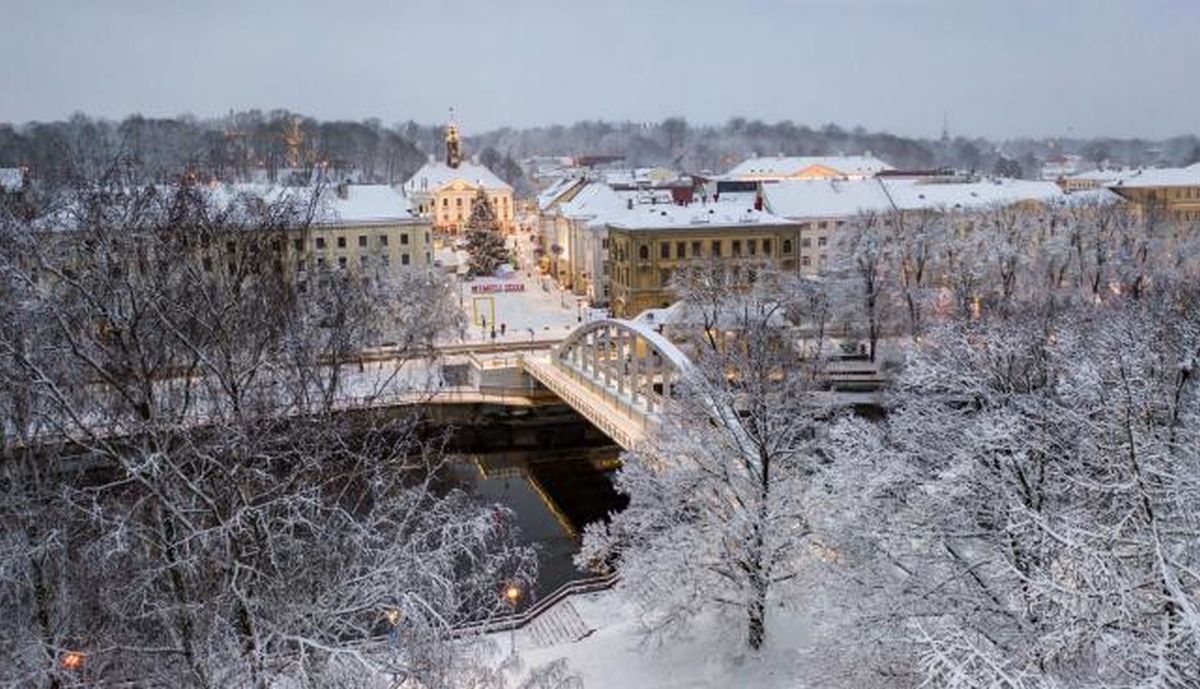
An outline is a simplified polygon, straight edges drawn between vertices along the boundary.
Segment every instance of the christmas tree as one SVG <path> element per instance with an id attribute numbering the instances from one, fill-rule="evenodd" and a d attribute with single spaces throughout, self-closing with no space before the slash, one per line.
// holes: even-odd
<path id="1" fill-rule="evenodd" d="M 469 255 L 469 271 L 472 276 L 491 276 L 499 266 L 509 261 L 509 253 L 500 230 L 500 225 L 493 208 L 482 188 L 472 202 L 470 216 L 466 224 L 467 248 Z"/>

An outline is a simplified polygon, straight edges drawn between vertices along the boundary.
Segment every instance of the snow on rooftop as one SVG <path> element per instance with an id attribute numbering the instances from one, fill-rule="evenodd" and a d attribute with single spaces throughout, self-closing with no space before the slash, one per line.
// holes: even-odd
<path id="1" fill-rule="evenodd" d="M 986 178 L 975 181 L 959 182 L 943 182 L 918 179 L 888 180 L 882 182 L 893 204 L 900 210 L 916 210 L 925 208 L 951 210 L 983 209 L 992 206 L 1031 201 L 1047 203 L 1064 200 L 1065 194 L 1058 185 L 1050 181 L 1035 181 L 1004 178 Z"/>
<path id="2" fill-rule="evenodd" d="M 762 185 L 764 200 L 767 209 L 778 215 L 791 218 L 813 217 L 840 217 L 851 216 L 861 212 L 885 212 L 893 209 L 893 205 L 880 181 L 876 179 L 846 180 L 813 179 L 809 180 L 784 180 L 777 183 Z"/>
<path id="3" fill-rule="evenodd" d="M 325 224 L 343 223 L 348 224 L 373 224 L 412 220 L 416 218 L 410 202 L 406 195 L 399 190 L 389 185 L 346 185 L 340 189 L 327 187 L 323 189 L 322 200 L 322 208 L 327 214 L 319 214 L 317 222 Z"/>
<path id="4" fill-rule="evenodd" d="M 959 210 L 977 209 L 1026 201 L 1051 202 L 1065 199 L 1065 193 L 1053 182 L 1020 180 L 1001 178 L 990 178 L 968 181 L 948 181 L 921 179 L 801 180 L 786 180 L 762 186 L 766 207 L 773 213 L 792 219 L 809 218 L 849 217 L 860 213 L 926 209 Z"/>
<path id="5" fill-rule="evenodd" d="M 731 169 L 726 176 L 731 178 L 748 177 L 785 177 L 795 175 L 810 167 L 819 166 L 831 169 L 844 176 L 851 177 L 874 176 L 880 172 L 893 169 L 891 165 L 871 155 L 854 155 L 850 156 L 792 156 L 758 157 L 746 160 Z"/>
<path id="6" fill-rule="evenodd" d="M 1181 168 L 1156 168 L 1137 170 L 1116 181 L 1112 186 L 1126 188 L 1170 187 L 1175 186 L 1193 186 L 1200 185 L 1200 162 L 1190 166 Z"/>
<path id="7" fill-rule="evenodd" d="M 458 180 L 490 190 L 506 190 L 511 191 L 512 187 L 501 179 L 485 166 L 476 163 L 464 161 L 454 168 L 441 161 L 432 161 L 424 164 L 404 185 L 405 191 L 434 191 Z"/>
<path id="8" fill-rule="evenodd" d="M 616 192 L 607 184 L 596 182 L 592 182 L 583 187 L 570 200 L 560 204 L 560 213 L 565 217 L 575 219 L 598 218 L 620 212 L 628 207 L 627 195 Z"/>
<path id="9" fill-rule="evenodd" d="M 609 216 L 606 224 L 615 228 L 636 230 L 659 229 L 677 229 L 707 227 L 729 227 L 755 225 L 789 225 L 789 220 L 765 211 L 760 211 L 742 204 L 716 202 L 712 203 L 694 203 L 685 206 L 662 204 L 643 204 L 621 210 Z"/>
<path id="10" fill-rule="evenodd" d="M 546 189 L 539 194 L 537 198 L 537 203 L 540 210 L 547 210 L 553 203 L 557 201 L 578 183 L 580 182 L 580 178 L 572 176 L 559 179 Z"/>

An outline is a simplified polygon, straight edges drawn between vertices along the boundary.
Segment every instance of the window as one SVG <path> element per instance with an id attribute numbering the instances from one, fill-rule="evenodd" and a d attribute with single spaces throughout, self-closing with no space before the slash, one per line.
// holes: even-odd
<path id="1" fill-rule="evenodd" d="M 406 233 L 402 233 L 400 236 L 400 245 L 409 245 L 409 235 Z"/>
<path id="2" fill-rule="evenodd" d="M 367 235 L 360 235 L 358 238 L 358 247 L 367 247 Z"/>
<path id="3" fill-rule="evenodd" d="M 801 264 L 806 267 L 811 265 L 811 257 L 806 255 L 801 257 Z"/>
<path id="4" fill-rule="evenodd" d="M 344 256 L 339 256 L 337 260 L 338 260 L 338 268 L 344 270 L 347 265 L 347 258 Z"/>
<path id="5" fill-rule="evenodd" d="M 762 239 L 762 251 L 764 255 L 768 256 L 771 254 L 772 244 L 771 239 Z"/>
<path id="6" fill-rule="evenodd" d="M 390 257 L 385 254 L 380 257 L 380 264 L 384 267 L 388 267 L 390 263 Z"/>
<path id="7" fill-rule="evenodd" d="M 301 258 L 296 261 L 296 268 L 297 272 L 304 272 L 306 269 L 306 263 L 305 259 Z"/>
<path id="8" fill-rule="evenodd" d="M 644 261 L 649 259 L 649 249 L 648 245 L 644 245 L 639 246 L 639 259 Z"/>
<path id="9" fill-rule="evenodd" d="M 742 242 L 739 240 L 732 240 L 732 250 L 731 252 L 734 257 L 740 257 L 742 253 Z"/>
<path id="10" fill-rule="evenodd" d="M 235 261 L 230 261 L 227 265 L 227 270 L 228 274 L 232 275 L 237 272 L 237 267 Z"/>
<path id="11" fill-rule="evenodd" d="M 232 241 L 226 242 L 226 249 L 228 253 L 236 253 L 236 243 Z"/>
<path id="12" fill-rule="evenodd" d="M 607 250 L 609 247 L 609 241 L 606 237 L 601 240 L 601 248 Z"/>
<path id="13" fill-rule="evenodd" d="M 363 268 L 367 268 L 369 265 L 369 257 L 366 255 L 360 255 L 360 266 Z"/>
<path id="14" fill-rule="evenodd" d="M 346 247 L 346 238 L 343 236 L 339 236 L 337 239 L 337 248 L 342 249 Z"/>
<path id="15" fill-rule="evenodd" d="M 406 253 L 401 254 L 401 264 L 406 266 L 410 264 L 410 255 Z"/>
<path id="16" fill-rule="evenodd" d="M 811 238 L 807 237 L 803 237 L 801 240 L 801 248 L 807 248 L 811 247 Z"/>
<path id="17" fill-rule="evenodd" d="M 675 247 L 676 259 L 682 259 L 685 257 L 686 247 L 686 242 L 677 242 Z"/>
<path id="18" fill-rule="evenodd" d="M 316 249 L 324 249 L 326 245 L 324 237 L 318 237 L 315 239 Z"/>
<path id="19" fill-rule="evenodd" d="M 294 239 L 293 242 L 293 246 L 296 251 L 303 251 L 303 239 Z"/>
<path id="20" fill-rule="evenodd" d="M 827 221 L 822 221 L 818 223 L 818 228 L 821 229 L 826 229 L 828 225 Z"/>
<path id="21" fill-rule="evenodd" d="M 463 198 L 459 197 L 455 199 L 456 203 L 456 207 L 461 208 L 463 204 L 461 199 Z"/>
<path id="22" fill-rule="evenodd" d="M 430 234 L 429 232 L 425 232 L 424 239 L 426 244 L 430 243 Z"/>
<path id="23" fill-rule="evenodd" d="M 381 234 L 379 237 L 379 245 L 384 247 L 388 246 L 388 236 L 385 234 Z"/>
<path id="24" fill-rule="evenodd" d="M 827 244 L 827 237 L 823 236 L 819 236 L 817 240 L 817 247 L 825 247 Z"/>
<path id="25" fill-rule="evenodd" d="M 753 256 L 757 255 L 757 240 L 753 239 L 749 239 L 747 245 L 748 255 Z"/>
<path id="26" fill-rule="evenodd" d="M 784 239 L 782 245 L 784 254 L 788 254 L 790 255 L 793 251 L 792 239 Z"/>
<path id="27" fill-rule="evenodd" d="M 206 272 L 212 272 L 212 258 L 205 256 L 202 261 L 203 269 Z"/>
<path id="28" fill-rule="evenodd" d="M 670 244 L 667 242 L 660 242 L 660 259 L 670 259 Z"/>
<path id="29" fill-rule="evenodd" d="M 444 197 L 442 200 L 442 204 L 443 208 L 448 208 L 449 203 L 449 199 Z"/>
<path id="30" fill-rule="evenodd" d="M 702 252 L 702 243 L 699 241 L 691 241 L 691 255 L 693 258 L 701 256 Z"/>
<path id="31" fill-rule="evenodd" d="M 711 243 L 711 255 L 714 257 L 721 257 L 721 240 L 713 240 Z"/>
<path id="32" fill-rule="evenodd" d="M 326 259 L 323 257 L 318 257 L 316 265 L 317 265 L 318 269 L 324 269 L 326 266 Z"/>

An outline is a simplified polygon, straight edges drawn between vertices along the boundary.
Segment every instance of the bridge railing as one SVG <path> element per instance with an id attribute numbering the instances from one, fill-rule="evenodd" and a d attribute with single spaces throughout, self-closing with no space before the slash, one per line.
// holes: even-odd
<path id="1" fill-rule="evenodd" d="M 523 628 L 562 601 L 572 596 L 596 592 L 612 588 L 617 582 L 619 578 L 615 571 L 605 574 L 572 581 L 559 587 L 545 597 L 540 599 L 526 609 L 519 612 L 483 621 L 456 626 L 451 633 L 452 637 L 456 637 L 504 632 Z"/>

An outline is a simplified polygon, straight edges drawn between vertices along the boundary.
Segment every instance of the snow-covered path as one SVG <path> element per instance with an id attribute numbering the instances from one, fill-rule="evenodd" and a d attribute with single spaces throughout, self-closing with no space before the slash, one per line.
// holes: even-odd
<path id="1" fill-rule="evenodd" d="M 738 631 L 712 617 L 699 620 L 689 637 L 644 643 L 636 627 L 637 609 L 625 602 L 620 591 L 611 590 L 571 598 L 569 602 L 589 632 L 581 640 L 544 646 L 542 637 L 526 628 L 517 632 L 516 646 L 525 667 L 532 668 L 564 657 L 582 679 L 586 688 L 659 689 L 729 689 L 739 687 L 759 689 L 794 689 L 823 685 L 818 680 L 820 660 L 810 654 L 808 626 L 801 612 L 775 610 L 771 620 L 767 645 L 759 654 L 744 650 Z M 509 646 L 508 632 L 496 640 L 506 653 Z"/>

